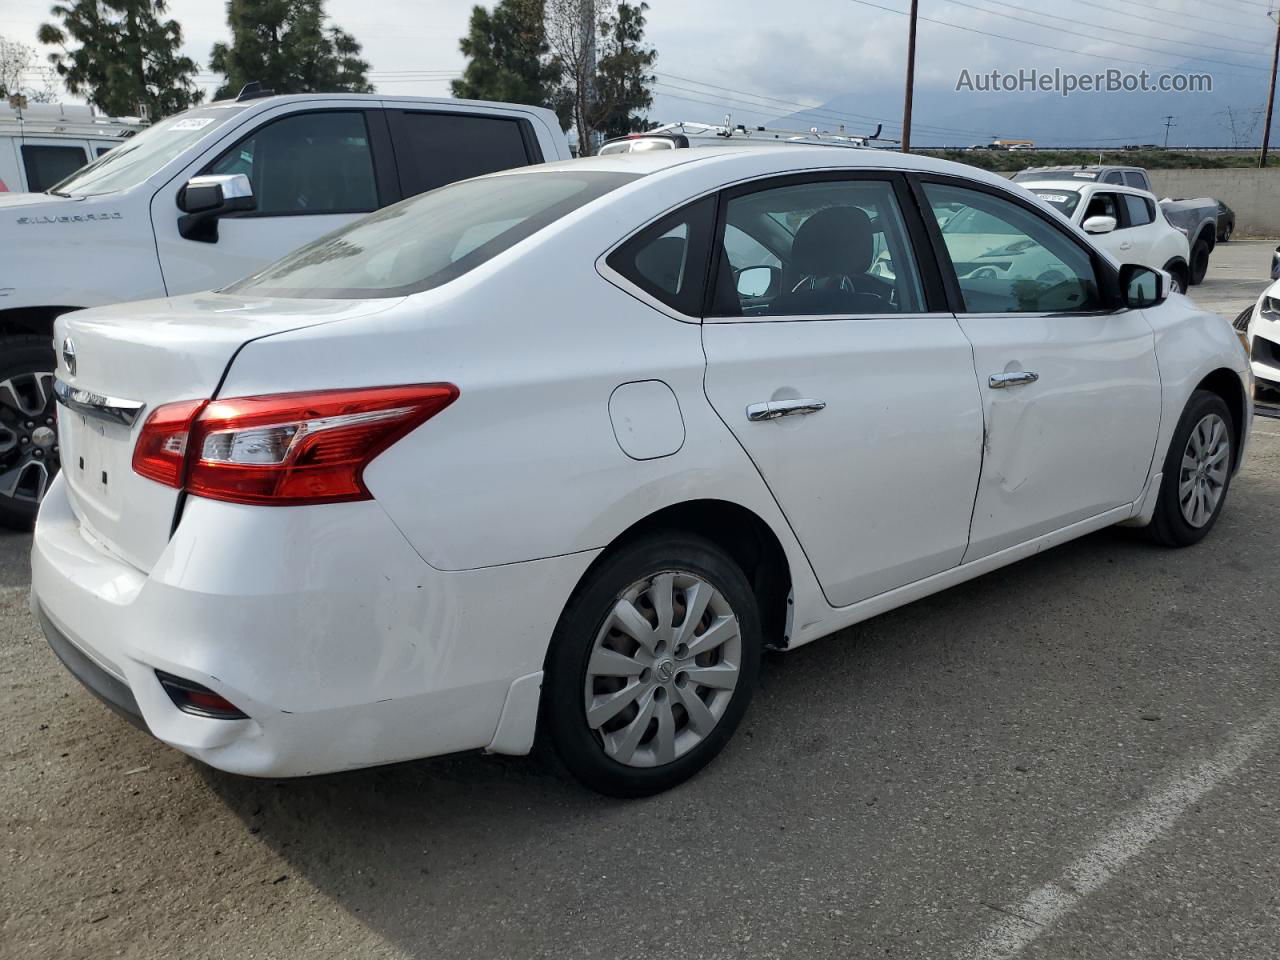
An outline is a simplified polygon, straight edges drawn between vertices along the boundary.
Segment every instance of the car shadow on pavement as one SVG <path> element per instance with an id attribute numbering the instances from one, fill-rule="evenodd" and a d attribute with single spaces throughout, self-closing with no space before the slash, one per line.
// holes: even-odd
<path id="1" fill-rule="evenodd" d="M 1195 573 L 1133 531 L 1112 529 L 1085 538 L 885 615 L 789 654 L 770 656 L 748 717 L 723 755 L 696 779 L 667 795 L 629 803 L 594 796 L 563 777 L 546 760 L 467 755 L 291 781 L 251 780 L 197 766 L 204 780 L 255 837 L 372 931 L 414 956 L 503 954 L 520 945 L 528 956 L 555 951 L 556 931 L 545 929 L 549 915 L 576 929 L 586 923 L 593 884 L 622 861 L 632 865 L 630 882 L 655 890 L 671 880 L 672 846 L 704 844 L 706 831 L 723 834 L 731 854 L 677 871 L 713 889 L 732 883 L 761 856 L 787 861 L 786 823 L 839 815 L 866 857 L 939 803 L 948 782 L 1016 783 L 1038 759 L 1022 735 L 1009 732 L 1053 703 L 1075 704 L 1060 721 L 1049 715 L 1046 743 L 1072 736 L 1104 739 L 1114 727 L 1133 721 L 1134 702 L 1149 694 L 1138 675 L 1123 696 L 1112 693 L 1113 656 L 1130 660 L 1126 645 L 1196 626 L 1167 618 L 1168 590 L 1212 588 L 1203 568 L 1226 562 L 1230 533 L 1206 542 Z M 956 876 L 981 867 L 980 839 L 952 865 Z M 642 929 L 640 916 L 624 912 L 618 923 Z M 1246 522 L 1228 511 L 1222 529 Z M 895 802 L 873 809 L 886 790 Z M 786 873 L 806 872 L 798 861 Z M 1216 576 L 1241 576 L 1224 568 Z"/>

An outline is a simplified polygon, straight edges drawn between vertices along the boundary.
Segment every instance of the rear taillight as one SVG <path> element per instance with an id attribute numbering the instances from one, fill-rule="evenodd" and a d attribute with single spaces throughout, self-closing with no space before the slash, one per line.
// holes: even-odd
<path id="1" fill-rule="evenodd" d="M 170 404 L 157 408 L 144 425 L 134 453 L 134 468 L 139 474 L 205 498 L 242 503 L 270 505 L 296 505 L 369 499 L 362 477 L 364 469 L 383 450 L 453 402 L 459 394 L 454 384 L 432 384 L 301 393 Z"/>
<path id="2" fill-rule="evenodd" d="M 156 409 L 145 423 L 134 450 L 132 464 L 133 470 L 140 475 L 172 487 L 181 487 L 190 426 L 192 421 L 208 401 L 195 400 L 166 404 Z"/>

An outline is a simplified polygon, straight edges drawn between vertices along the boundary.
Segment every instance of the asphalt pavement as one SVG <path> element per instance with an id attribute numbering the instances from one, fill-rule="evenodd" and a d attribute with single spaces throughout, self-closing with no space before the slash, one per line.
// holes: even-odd
<path id="1" fill-rule="evenodd" d="M 128 727 L 85 692 L 53 659 L 26 607 L 28 536 L 0 535 L 0 956 L 16 958 L 551 958 L 756 957 L 929 958 L 1275 958 L 1280 937 L 1280 582 L 1275 569 L 1280 513 L 1280 421 L 1256 420 L 1251 455 L 1216 529 L 1202 545 L 1178 552 L 1151 546 L 1132 531 L 1105 530 L 767 662 L 760 690 L 737 737 L 713 766 L 683 788 L 646 801 L 620 802 L 592 796 L 534 761 L 473 755 L 297 781 L 254 781 L 214 772 Z M 1192 297 L 1232 317 L 1264 287 L 1272 243 L 1232 242 L 1215 252 L 1209 279 Z"/>

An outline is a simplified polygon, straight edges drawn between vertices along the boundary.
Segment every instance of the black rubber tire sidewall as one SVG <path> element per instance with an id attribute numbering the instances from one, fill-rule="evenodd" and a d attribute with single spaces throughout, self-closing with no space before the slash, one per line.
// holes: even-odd
<path id="1" fill-rule="evenodd" d="M 1148 533 L 1156 542 L 1173 547 L 1190 546 L 1204 539 L 1216 524 L 1226 503 L 1231 484 L 1235 461 L 1239 454 L 1236 448 L 1236 430 L 1233 417 L 1227 403 L 1215 393 L 1198 390 L 1190 398 L 1177 424 L 1165 459 L 1161 486 L 1153 519 L 1148 528 Z M 1195 528 L 1183 517 L 1178 499 L 1178 486 L 1181 460 L 1192 430 L 1208 413 L 1216 413 L 1222 417 L 1228 428 L 1232 466 L 1228 473 L 1225 489 L 1214 514 L 1203 527 Z"/>
<path id="2" fill-rule="evenodd" d="M 1202 283 L 1208 271 L 1211 251 L 1207 243 L 1202 240 L 1194 244 L 1191 251 L 1190 280 L 1191 285 L 1198 285 Z"/>
<path id="3" fill-rule="evenodd" d="M 585 786 L 607 795 L 628 798 L 657 794 L 687 780 L 710 762 L 729 740 L 746 710 L 758 678 L 762 647 L 762 630 L 756 599 L 745 575 L 730 556 L 709 540 L 681 532 L 651 535 L 622 546 L 602 561 L 570 599 L 553 635 L 545 667 L 539 734 L 548 740 L 563 766 Z M 739 619 L 743 660 L 737 688 L 719 725 L 704 741 L 672 763 L 652 769 L 629 768 L 609 758 L 586 722 L 582 698 L 586 664 L 600 626 L 619 595 L 632 583 L 662 570 L 679 568 L 706 578 L 726 599 Z"/>
<path id="4" fill-rule="evenodd" d="M 33 372 L 54 372 L 56 363 L 49 337 L 36 335 L 0 336 L 0 382 L 19 374 Z M 38 511 L 38 504 L 14 500 L 0 495 L 0 527 L 22 530 L 31 529 Z"/>

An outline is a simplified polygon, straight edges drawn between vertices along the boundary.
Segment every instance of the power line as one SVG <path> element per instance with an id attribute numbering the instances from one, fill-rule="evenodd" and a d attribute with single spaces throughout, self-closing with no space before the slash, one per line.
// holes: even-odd
<path id="1" fill-rule="evenodd" d="M 1059 33 L 1075 36 L 1094 41 L 1138 50 L 1147 53 L 1153 53 L 1165 56 L 1182 57 L 1186 60 L 1260 71 L 1264 68 L 1204 57 L 1189 57 L 1176 51 L 1169 51 L 1131 43 L 1058 27 L 1053 27 L 1016 15 L 987 10 L 962 0 L 948 0 L 948 3 L 964 7 L 993 16 L 1029 24 L 1041 29 L 1052 29 Z M 1065 18 L 1043 14 L 1033 14 L 1044 18 L 1074 22 Z M 1014 6 L 999 0 L 984 0 L 986 2 L 1003 6 Z M 1028 12 L 1025 8 L 1013 7 Z"/>
<path id="2" fill-rule="evenodd" d="M 1158 69 L 1169 69 L 1170 65 L 1163 65 L 1077 50 L 973 28 L 947 21 L 921 16 L 920 20 L 970 33 L 1079 56 L 1108 61 L 1114 63 L 1126 63 Z M 849 0 L 853 3 L 901 16 L 907 16 L 906 12 L 866 0 Z"/>
<path id="3" fill-rule="evenodd" d="M 1248 51 L 1179 39 L 1153 36 L 1147 33 L 1125 30 L 1115 27 L 1099 25 L 1109 33 L 1116 33 L 1189 46 L 1199 49 L 1217 50 L 1223 52 L 1244 56 L 1268 56 L 1260 46 Z M 1109 7 L 1094 0 L 1077 0 L 1078 3 L 1111 12 L 1115 12 Z M 1060 17 L 1035 11 L 1027 11 L 1044 18 L 1059 20 L 1070 23 L 1078 23 L 1078 20 Z M 985 2 L 1025 10 L 1021 5 L 1002 2 L 1002 0 L 985 0 Z M 1226 37 L 1240 43 L 1251 43 L 1242 38 Z M 1205 35 L 1220 36 L 1203 31 L 1199 31 Z M 1172 51 L 1170 55 L 1182 56 L 1183 55 Z M 1182 28 L 1174 26 L 1175 29 L 1200 29 L 1198 28 Z"/>
<path id="4" fill-rule="evenodd" d="M 1237 26 L 1247 29 L 1253 29 L 1250 25 L 1235 21 L 1216 18 L 1199 17 L 1193 14 L 1177 12 L 1139 0 L 1114 0 L 1112 1 L 1160 13 L 1164 17 L 1177 17 L 1185 19 L 1196 20 L 1221 26 Z M 1209 32 L 1198 26 L 1191 26 L 1185 27 L 1179 26 L 1178 29 L 1202 31 L 1205 35 L 1234 40 L 1244 40 L 1237 35 L 1220 34 Z M 1078 2 L 1110 11 L 1111 7 L 1088 0 L 1076 0 Z M 1112 11 L 1110 12 L 1125 13 L 1125 11 Z"/>

